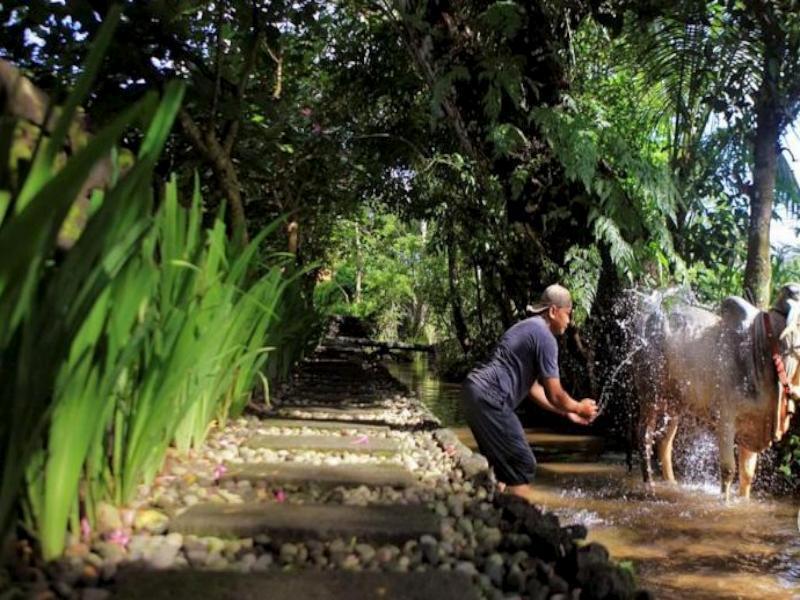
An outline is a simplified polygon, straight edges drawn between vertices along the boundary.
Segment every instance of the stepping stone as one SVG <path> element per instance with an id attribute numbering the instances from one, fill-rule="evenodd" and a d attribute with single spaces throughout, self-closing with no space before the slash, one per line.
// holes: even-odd
<path id="1" fill-rule="evenodd" d="M 114 597 L 123 600 L 137 600 L 144 597 L 150 600 L 193 600 L 200 598 L 207 600 L 259 600 L 266 598 L 273 600 L 328 600 L 332 598 L 343 600 L 428 600 L 432 598 L 439 600 L 476 600 L 480 597 L 466 574 L 434 570 L 423 572 L 399 573 L 328 571 L 305 571 L 262 573 L 243 573 L 189 570 L 153 571 L 123 567 L 118 574 Z"/>
<path id="2" fill-rule="evenodd" d="M 440 520 L 435 514 L 422 505 L 381 505 L 359 506 L 335 505 L 302 505 L 281 503 L 277 504 L 242 504 L 236 505 L 202 504 L 194 505 L 170 522 L 170 532 L 229 538 L 250 538 L 260 534 L 267 534 L 275 543 L 306 541 L 310 539 L 327 540 L 338 538 L 348 539 L 355 537 L 364 542 L 399 544 L 428 534 L 436 536 L 439 532 Z"/>
<path id="3" fill-rule="evenodd" d="M 417 483 L 417 477 L 405 468 L 398 465 L 390 464 L 371 465 L 367 464 L 321 466 L 303 463 L 227 463 L 228 470 L 222 479 L 257 481 L 266 481 L 273 484 L 288 485 L 301 485 L 311 483 L 324 487 L 335 487 L 339 486 L 352 487 L 363 485 L 371 487 L 384 486 L 399 488 L 411 487 Z"/>
<path id="4" fill-rule="evenodd" d="M 598 436 L 586 435 L 561 434 L 543 430 L 533 430 L 529 429 L 525 431 L 527 442 L 535 448 L 547 449 L 552 451 L 575 452 L 598 454 L 602 452 L 605 442 L 603 438 Z M 454 430 L 460 440 L 470 449 L 477 450 L 477 445 L 469 428 L 461 427 Z"/>
<path id="5" fill-rule="evenodd" d="M 344 452 L 360 454 L 395 454 L 401 450 L 400 444 L 395 440 L 390 438 L 372 437 L 365 435 L 346 435 L 342 436 L 326 435 L 257 435 L 248 439 L 245 443 L 246 447 L 275 450 L 305 450 L 323 452 Z"/>
<path id="6" fill-rule="evenodd" d="M 335 431 L 354 431 L 374 433 L 388 433 L 392 429 L 386 426 L 370 424 L 354 423 L 345 423 L 333 421 L 316 420 L 308 419 L 264 419 L 260 422 L 264 427 L 268 427 L 298 429 L 306 427 L 308 428 Z"/>
<path id="7" fill-rule="evenodd" d="M 340 408 L 321 405 L 290 405 L 284 404 L 276 409 L 275 413 L 280 417 L 290 416 L 294 414 L 302 413 L 303 417 L 315 420 L 335 421 L 340 422 L 373 424 L 384 423 L 388 412 L 387 409 L 361 408 L 357 407 Z"/>
<path id="8" fill-rule="evenodd" d="M 537 463 L 537 477 L 542 479 L 558 481 L 571 478 L 583 479 L 600 478 L 623 479 L 628 475 L 627 466 L 620 464 L 610 464 L 598 462 L 546 463 Z"/>

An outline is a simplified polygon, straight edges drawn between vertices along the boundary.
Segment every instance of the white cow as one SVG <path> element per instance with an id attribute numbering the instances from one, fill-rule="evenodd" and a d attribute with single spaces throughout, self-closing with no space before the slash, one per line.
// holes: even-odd
<path id="1" fill-rule="evenodd" d="M 672 446 L 682 415 L 692 414 L 716 428 L 719 443 L 722 491 L 728 501 L 735 470 L 734 445 L 739 448 L 740 494 L 748 499 L 757 463 L 758 454 L 784 435 L 794 410 L 794 402 L 800 394 L 800 284 L 789 284 L 782 289 L 773 308 L 767 312 L 760 311 L 741 298 L 733 296 L 723 300 L 719 316 L 701 308 L 685 305 L 647 315 L 642 324 L 643 344 L 634 364 L 634 380 L 640 400 L 639 440 L 644 480 L 652 483 L 651 451 L 653 442 L 657 439 L 663 477 L 670 482 L 675 481 L 672 465 Z M 782 365 L 785 369 L 785 377 L 778 377 Z"/>

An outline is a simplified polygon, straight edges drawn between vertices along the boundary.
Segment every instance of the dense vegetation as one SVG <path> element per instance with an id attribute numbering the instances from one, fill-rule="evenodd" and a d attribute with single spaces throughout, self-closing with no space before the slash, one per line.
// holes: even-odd
<path id="1" fill-rule="evenodd" d="M 800 109 L 800 6 L 795 0 L 470 2 L 397 0 L 262 2 L 254 0 L 122 2 L 125 17 L 110 36 L 114 12 L 105 1 L 27 1 L 0 4 L 1 52 L 65 107 L 55 128 L 13 109 L 3 122 L 4 153 L 0 200 L 0 248 L 6 249 L 0 278 L 0 329 L 4 386 L 0 400 L 1 528 L 20 515 L 42 538 L 46 555 L 54 556 L 100 498 L 125 503 L 137 485 L 154 476 L 169 444 L 182 450 L 202 441 L 209 424 L 242 410 L 255 386 L 263 387 L 299 355 L 319 312 L 348 312 L 373 322 L 377 336 L 434 341 L 461 367 L 480 357 L 546 284 L 559 279 L 574 291 L 581 336 L 572 336 L 573 359 L 588 365 L 583 390 L 597 390 L 619 357 L 607 349 L 617 297 L 627 287 L 689 285 L 710 305 L 730 293 L 745 294 L 764 307 L 773 288 L 800 277 L 797 246 L 770 251 L 769 232 L 773 216 L 798 214 L 800 195 L 785 142 Z M 77 205 L 79 226 L 65 245 L 57 235 L 93 164 L 119 146 L 137 157 L 103 195 Z M 60 154 L 78 104 L 83 105 L 95 136 L 66 160 Z M 788 478 L 798 473 L 797 436 L 788 437 L 784 466 Z M 77 422 L 84 432 L 82 448 L 57 449 Z M 46 360 L 30 345 L 45 332 L 50 338 Z"/>

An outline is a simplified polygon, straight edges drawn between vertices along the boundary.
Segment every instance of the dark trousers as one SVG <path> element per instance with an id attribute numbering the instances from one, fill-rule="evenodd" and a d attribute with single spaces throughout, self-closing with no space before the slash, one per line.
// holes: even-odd
<path id="1" fill-rule="evenodd" d="M 508 485 L 520 485 L 532 482 L 535 476 L 536 462 L 534 455 L 526 439 L 522 424 L 509 403 L 493 400 L 477 385 L 467 379 L 462 388 L 462 402 L 467 422 L 477 442 L 480 453 L 484 455 L 494 470 L 497 480 Z"/>

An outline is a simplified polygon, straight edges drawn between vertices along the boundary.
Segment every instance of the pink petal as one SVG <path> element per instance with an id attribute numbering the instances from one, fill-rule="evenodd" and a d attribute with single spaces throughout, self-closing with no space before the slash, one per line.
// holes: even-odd
<path id="1" fill-rule="evenodd" d="M 107 540 L 112 543 L 116 544 L 124 548 L 129 544 L 130 540 L 130 536 L 125 530 L 121 529 L 115 529 L 107 536 Z"/>
<path id="2" fill-rule="evenodd" d="M 363 445 L 368 444 L 369 440 L 368 436 L 363 434 L 358 436 L 357 436 L 352 443 L 356 445 Z"/>
<path id="3" fill-rule="evenodd" d="M 90 540 L 91 536 L 92 529 L 90 524 L 87 518 L 83 517 L 80 521 L 81 538 L 84 542 L 88 542 Z"/>
<path id="4" fill-rule="evenodd" d="M 283 503 L 286 500 L 287 496 L 283 489 L 281 489 L 274 491 L 275 501 L 279 503 Z"/>

